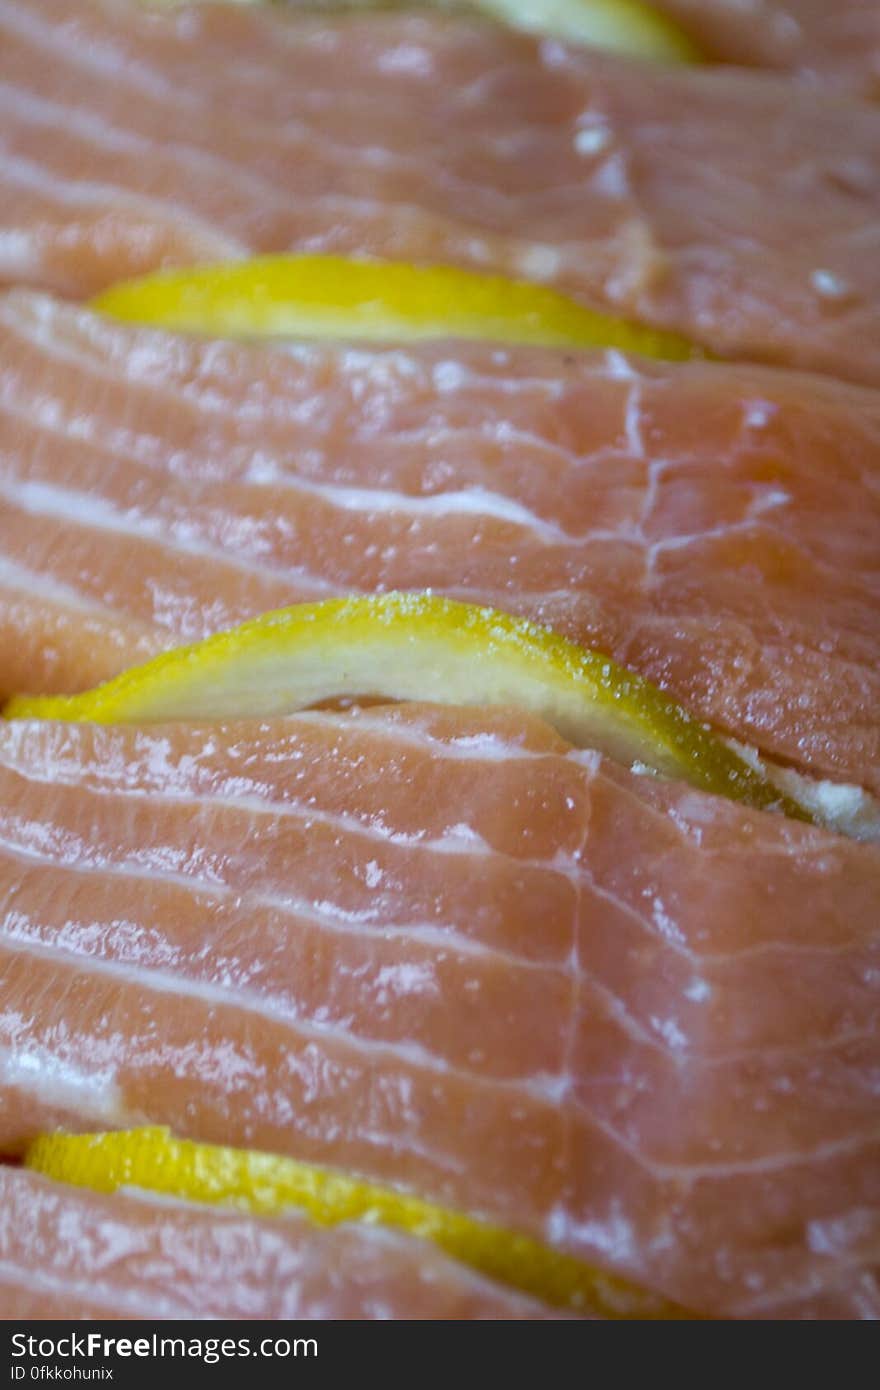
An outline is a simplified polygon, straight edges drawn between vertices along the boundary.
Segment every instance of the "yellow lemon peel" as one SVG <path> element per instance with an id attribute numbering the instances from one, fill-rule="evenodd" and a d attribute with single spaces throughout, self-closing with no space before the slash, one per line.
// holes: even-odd
<path id="1" fill-rule="evenodd" d="M 16 696 L 5 706 L 5 717 L 112 723 L 283 716 L 334 698 L 366 696 L 467 706 L 512 705 L 542 717 L 574 745 L 594 748 L 629 766 L 636 762 L 655 772 L 685 780 L 704 790 L 760 808 L 776 807 L 799 819 L 810 815 L 735 751 L 644 678 L 620 666 L 604 654 L 581 647 L 525 619 L 426 593 L 390 593 L 304 604 L 274 611 L 196 644 L 167 652 L 85 693 L 69 696 Z"/>
<path id="2" fill-rule="evenodd" d="M 582 305 L 545 286 L 445 265 L 417 266 L 403 262 L 363 260 L 331 255 L 306 254 L 258 257 L 157 273 L 110 286 L 90 303 L 95 311 L 127 322 L 213 336 L 257 338 L 292 338 L 398 342 L 432 339 L 466 339 L 567 348 L 615 349 L 668 360 L 684 360 L 701 354 L 688 340 L 673 332 L 640 326 Z"/>
<path id="3" fill-rule="evenodd" d="M 277 1215 L 293 1208 L 305 1213 L 316 1226 L 356 1221 L 394 1228 L 430 1242 L 460 1262 L 493 1279 L 557 1307 L 609 1318 L 685 1318 L 692 1316 L 677 1305 L 528 1237 L 393 1189 L 366 1182 L 337 1170 L 322 1168 L 277 1155 L 175 1139 L 165 1127 L 148 1127 L 127 1131 L 80 1135 L 53 1134 L 39 1137 L 26 1152 L 25 1166 L 54 1180 L 103 1192 L 132 1187 L 201 1203 L 230 1205 L 261 1215 Z"/>

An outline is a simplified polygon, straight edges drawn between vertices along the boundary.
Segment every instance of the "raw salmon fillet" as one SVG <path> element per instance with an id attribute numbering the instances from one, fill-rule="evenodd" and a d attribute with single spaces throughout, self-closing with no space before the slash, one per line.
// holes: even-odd
<path id="1" fill-rule="evenodd" d="M 0 0 L 0 280 L 49 288 L 76 298 L 153 265 L 283 249 L 368 253 L 425 262 L 447 261 L 553 283 L 585 301 L 680 331 L 722 355 L 783 362 L 869 383 L 880 383 L 880 114 L 866 103 L 826 99 L 777 77 L 725 71 L 661 70 L 513 33 L 493 24 L 441 16 L 372 15 L 311 18 L 270 7 L 201 6 L 169 12 L 104 0 Z"/>
<path id="2" fill-rule="evenodd" d="M 400 706 L 260 723 L 142 728 L 19 722 L 0 728 L 0 1142 L 11 1153 L 46 1126 L 109 1127 L 151 1120 L 200 1140 L 250 1146 L 340 1167 L 531 1234 L 707 1313 L 773 1317 L 880 1316 L 880 1131 L 877 1108 L 880 911 L 880 850 L 618 768 L 589 752 L 573 753 L 547 726 L 514 713 Z"/>
<path id="3" fill-rule="evenodd" d="M 367 1225 L 319 1229 L 295 1215 L 266 1220 L 137 1194 L 106 1195 L 57 1184 L 17 1168 L 0 1167 L 0 1319 L 228 1319 L 525 1318 L 548 1315 L 538 1306 L 476 1276 L 424 1243 Z"/>
<path id="4" fill-rule="evenodd" d="M 880 95 L 880 11 L 875 0 L 651 0 L 652 8 L 674 18 L 698 44 L 703 54 L 714 61 L 783 70 L 817 85 L 853 92 L 876 100 Z"/>
<path id="5" fill-rule="evenodd" d="M 698 715 L 772 755 L 816 774 L 880 789 L 880 394 L 808 376 L 716 364 L 641 365 L 615 356 L 453 343 L 393 349 L 310 345 L 291 350 L 182 338 L 123 326 L 39 295 L 19 291 L 0 299 L 0 692 L 81 689 L 154 652 L 289 602 L 349 592 L 432 588 L 529 615 L 612 654 L 662 684 Z"/>

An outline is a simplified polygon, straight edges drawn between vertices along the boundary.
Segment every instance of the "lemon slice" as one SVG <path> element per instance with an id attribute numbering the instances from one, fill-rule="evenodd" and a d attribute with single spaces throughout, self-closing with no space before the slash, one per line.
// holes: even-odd
<path id="1" fill-rule="evenodd" d="M 25 1155 L 25 1166 L 55 1180 L 104 1192 L 133 1187 L 201 1203 L 232 1205 L 262 1215 L 276 1215 L 292 1208 L 301 1210 L 318 1226 L 358 1221 L 395 1228 L 429 1241 L 460 1262 L 492 1278 L 553 1305 L 610 1318 L 688 1318 L 689 1314 L 674 1304 L 523 1235 L 500 1228 L 463 1213 L 440 1207 L 407 1194 L 362 1181 L 339 1171 L 308 1165 L 282 1156 L 175 1139 L 165 1127 L 146 1127 L 129 1131 L 79 1135 L 52 1134 L 37 1138 Z"/>
<path id="2" fill-rule="evenodd" d="M 111 286 L 92 301 L 91 307 L 98 312 L 129 322 L 215 336 L 273 337 L 387 341 L 462 338 L 572 348 L 611 348 L 669 360 L 683 360 L 700 354 L 698 349 L 675 333 L 643 327 L 581 305 L 551 289 L 528 282 L 446 266 L 417 266 L 402 262 L 362 260 L 319 254 L 270 256 L 157 273 Z"/>
<path id="3" fill-rule="evenodd" d="M 299 605 L 271 612 L 191 646 L 167 652 L 86 693 L 70 696 L 18 696 L 6 704 L 5 716 L 113 723 L 282 716 L 332 698 L 373 696 L 459 705 L 513 705 L 541 716 L 574 745 L 595 748 L 626 764 L 640 763 L 655 772 L 686 780 L 703 789 L 759 807 L 779 807 L 792 816 L 809 819 L 808 813 L 739 755 L 644 678 L 525 619 L 428 594 L 391 593 Z"/>
<path id="4" fill-rule="evenodd" d="M 511 27 L 580 44 L 598 47 L 632 57 L 670 63 L 694 63 L 700 60 L 697 48 L 678 25 L 637 0 L 470 0 L 470 7 L 503 21 Z"/>

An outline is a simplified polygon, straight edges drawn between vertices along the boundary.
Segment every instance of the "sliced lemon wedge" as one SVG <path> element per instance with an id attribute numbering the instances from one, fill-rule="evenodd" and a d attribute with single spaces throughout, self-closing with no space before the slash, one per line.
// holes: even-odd
<path id="1" fill-rule="evenodd" d="M 369 1183 L 336 1170 L 317 1167 L 277 1155 L 175 1139 L 165 1127 L 146 1127 L 129 1131 L 79 1135 L 52 1134 L 37 1138 L 25 1155 L 25 1166 L 54 1180 L 109 1193 L 128 1186 L 196 1202 L 230 1205 L 261 1215 L 277 1215 L 292 1208 L 302 1211 L 318 1226 L 357 1221 L 394 1228 L 429 1241 L 460 1262 L 496 1280 L 557 1307 L 595 1313 L 606 1318 L 686 1318 L 691 1315 L 673 1303 L 527 1237 L 393 1189 Z"/>
<path id="2" fill-rule="evenodd" d="M 501 20 L 511 27 L 588 46 L 594 46 L 628 56 L 668 63 L 696 63 L 700 56 L 696 46 L 678 25 L 638 0 L 470 0 L 470 7 Z"/>
<path id="3" fill-rule="evenodd" d="M 646 680 L 599 652 L 585 649 L 525 619 L 425 593 L 390 593 L 304 604 L 271 612 L 199 643 L 167 652 L 86 693 L 70 696 L 18 696 L 6 705 L 4 716 L 112 723 L 283 716 L 332 698 L 373 696 L 467 706 L 510 705 L 540 715 L 574 745 L 594 748 L 630 766 L 637 762 L 658 773 L 683 779 L 703 789 L 761 808 L 775 807 L 804 820 L 810 815 L 735 751 Z"/>
<path id="4" fill-rule="evenodd" d="M 611 348 L 664 359 L 681 360 L 700 355 L 700 350 L 676 333 L 644 327 L 584 306 L 551 289 L 531 283 L 444 265 L 425 266 L 315 254 L 267 256 L 156 273 L 112 286 L 91 301 L 94 311 L 129 322 L 215 336 L 268 337 L 387 341 L 457 338 L 572 348 Z"/>

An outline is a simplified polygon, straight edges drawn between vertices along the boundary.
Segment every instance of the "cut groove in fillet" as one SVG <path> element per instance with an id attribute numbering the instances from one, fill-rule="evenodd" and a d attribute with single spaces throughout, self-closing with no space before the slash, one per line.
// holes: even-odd
<path id="1" fill-rule="evenodd" d="M 411 0 L 333 0 L 328 4 L 306 0 L 297 9 L 352 11 L 399 9 L 417 13 L 421 9 L 433 9 L 461 14 L 475 12 L 499 20 L 510 27 L 537 34 L 595 47 L 637 58 L 669 63 L 695 63 L 701 58 L 696 46 L 674 19 L 658 14 L 652 5 L 636 0 Z M 183 0 L 141 0 L 148 4 L 176 4 Z M 267 3 L 267 0 L 231 0 L 239 4 Z"/>
<path id="2" fill-rule="evenodd" d="M 114 285 L 92 301 L 94 310 L 124 321 L 216 336 L 271 337 L 384 341 L 459 338 L 560 347 L 616 349 L 669 360 L 683 360 L 703 354 L 677 333 L 651 329 L 579 304 L 552 289 L 531 283 L 444 265 L 423 266 L 319 254 L 268 256 L 159 273 Z"/>
<path id="3" fill-rule="evenodd" d="M 432 595 L 392 593 L 298 605 L 278 610 L 189 647 L 178 648 L 78 696 L 18 696 L 5 707 L 6 718 L 41 718 L 108 723 L 286 715 L 333 698 L 378 696 L 399 700 L 431 700 L 454 705 L 511 705 L 541 716 L 572 743 L 597 749 L 626 764 L 642 763 L 649 769 L 758 808 L 778 808 L 794 818 L 811 819 L 809 812 L 654 686 L 601 653 L 577 646 L 547 629 L 496 610 L 464 604 Z"/>
<path id="4" fill-rule="evenodd" d="M 395 1228 L 429 1241 L 464 1264 L 496 1280 L 557 1306 L 610 1318 L 680 1319 L 692 1316 L 681 1307 L 520 1234 L 496 1227 L 463 1213 L 442 1208 L 410 1195 L 278 1155 L 174 1139 L 166 1127 L 146 1127 L 135 1130 L 73 1136 L 53 1133 L 37 1139 L 26 1152 L 26 1166 L 53 1179 L 104 1192 L 133 1187 L 202 1203 L 233 1205 L 260 1215 L 277 1214 L 292 1207 L 304 1211 L 315 1224 L 326 1226 L 348 1221 Z"/>

